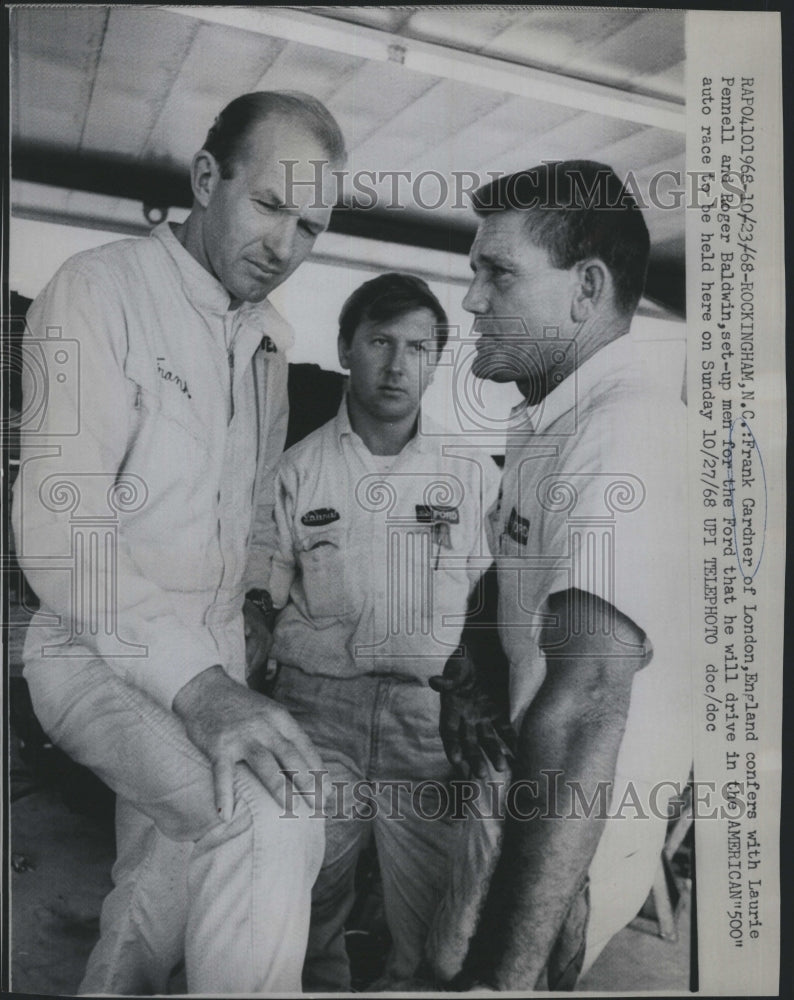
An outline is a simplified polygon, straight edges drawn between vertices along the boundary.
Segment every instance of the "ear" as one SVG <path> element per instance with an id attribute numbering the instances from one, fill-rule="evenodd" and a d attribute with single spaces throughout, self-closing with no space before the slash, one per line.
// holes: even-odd
<path id="1" fill-rule="evenodd" d="M 590 319 L 610 294 L 613 286 L 612 277 L 606 265 L 598 258 L 592 258 L 579 262 L 575 267 L 575 278 L 576 282 L 571 307 L 571 317 L 574 322 L 580 323 Z"/>
<path id="2" fill-rule="evenodd" d="M 194 200 L 205 209 L 220 178 L 220 167 L 212 154 L 202 149 L 194 155 L 191 165 L 191 183 Z"/>
<path id="3" fill-rule="evenodd" d="M 350 348 L 340 334 L 337 343 L 339 361 L 342 368 L 347 371 L 350 369 L 350 365 L 349 361 L 350 357 Z"/>

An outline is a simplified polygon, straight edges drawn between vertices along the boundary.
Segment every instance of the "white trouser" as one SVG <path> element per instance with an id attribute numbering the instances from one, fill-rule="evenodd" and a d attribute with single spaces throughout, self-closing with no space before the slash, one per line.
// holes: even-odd
<path id="1" fill-rule="evenodd" d="M 90 768 L 117 793 L 117 861 L 113 870 L 114 887 L 102 906 L 99 942 L 90 957 L 81 993 L 162 993 L 173 967 L 184 954 L 188 988 L 191 993 L 254 993 L 299 991 L 309 924 L 311 889 L 323 860 L 324 826 L 296 796 L 289 818 L 244 764 L 235 769 L 235 808 L 229 823 L 218 821 L 210 763 L 189 740 L 180 721 L 139 690 L 125 683 L 100 659 L 48 658 L 27 662 L 26 673 L 36 714 L 50 738 L 76 761 Z"/>

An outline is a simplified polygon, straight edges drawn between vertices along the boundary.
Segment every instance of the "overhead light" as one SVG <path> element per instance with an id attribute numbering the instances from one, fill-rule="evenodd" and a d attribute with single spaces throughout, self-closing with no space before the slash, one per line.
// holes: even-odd
<path id="1" fill-rule="evenodd" d="M 682 133 L 686 131 L 685 107 L 681 101 L 628 92 L 618 88 L 480 55 L 458 51 L 441 45 L 419 41 L 301 11 L 265 8 L 213 7 L 168 7 L 167 11 L 211 23 L 220 24 L 371 61 L 398 62 L 409 70 L 530 99 Z"/>

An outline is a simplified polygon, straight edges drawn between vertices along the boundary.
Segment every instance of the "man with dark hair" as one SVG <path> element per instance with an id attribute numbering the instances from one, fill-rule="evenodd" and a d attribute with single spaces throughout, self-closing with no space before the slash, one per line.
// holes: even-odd
<path id="1" fill-rule="evenodd" d="M 308 991 L 350 991 L 350 974 L 343 929 L 353 901 L 356 863 L 370 836 L 375 838 L 383 884 L 385 913 L 394 944 L 380 988 L 397 988 L 411 980 L 420 959 L 428 925 L 445 883 L 450 823 L 446 818 L 450 770 L 438 732 L 438 697 L 426 682 L 457 650 L 467 598 L 488 559 L 483 530 L 484 504 L 493 498 L 498 477 L 494 463 L 482 467 L 448 445 L 420 414 L 421 401 L 446 342 L 446 313 L 423 280 L 404 274 L 386 274 L 365 283 L 350 296 L 340 315 L 338 346 L 340 363 L 349 373 L 348 390 L 336 418 L 285 453 L 278 467 L 275 508 L 278 537 L 270 589 L 279 613 L 272 651 L 280 666 L 273 696 L 288 708 L 316 745 L 335 790 L 327 809 L 325 859 L 313 895 L 312 919 L 303 983 Z"/>
<path id="2" fill-rule="evenodd" d="M 310 893 L 323 854 L 323 824 L 311 821 L 306 808 L 291 823 L 280 818 L 286 793 L 278 769 L 290 770 L 297 790 L 315 787 L 308 771 L 321 762 L 309 740 L 284 709 L 246 686 L 246 639 L 266 636 L 273 508 L 272 476 L 286 430 L 286 350 L 292 334 L 266 297 L 299 266 L 329 223 L 330 209 L 315 204 L 308 187 L 288 191 L 283 161 L 314 177 L 317 160 L 336 167 L 344 145 L 334 121 L 311 97 L 251 94 L 233 103 L 234 135 L 196 153 L 190 170 L 194 204 L 184 224 L 158 226 L 147 240 L 126 240 L 76 256 L 65 264 L 29 309 L 30 340 L 47 338 L 54 326 L 79 342 L 81 371 L 51 394 L 38 433 L 25 435 L 15 493 L 14 524 L 19 560 L 42 603 L 28 630 L 24 666 L 36 713 L 51 740 L 94 771 L 117 793 L 117 861 L 113 871 L 114 888 L 103 905 L 99 937 L 80 990 L 89 993 L 160 993 L 183 955 L 191 993 L 255 993 L 297 990 L 308 928 Z"/>
<path id="3" fill-rule="evenodd" d="M 471 251 L 473 278 L 464 302 L 480 335 L 472 371 L 481 378 L 516 382 L 526 400 L 516 408 L 509 433 L 500 500 L 488 516 L 499 581 L 498 632 L 510 665 L 510 709 L 518 740 L 511 785 L 503 789 L 504 822 L 470 820 L 459 846 L 450 887 L 428 947 L 438 977 L 464 989 L 476 983 L 503 990 L 571 989 L 613 934 L 637 914 L 654 880 L 666 831 L 666 802 L 685 781 L 691 757 L 689 738 L 687 539 L 686 412 L 681 400 L 683 352 L 680 342 L 652 349 L 628 335 L 642 287 L 650 243 L 640 210 L 610 168 L 586 160 L 542 165 L 479 190 L 474 201 L 481 222 Z M 442 715 L 455 711 L 460 696 L 451 682 L 442 698 Z"/>
<path id="4" fill-rule="evenodd" d="M 643 291 L 650 245 L 647 226 L 633 196 L 610 167 L 593 161 L 577 160 L 552 163 L 496 179 L 473 194 L 473 205 L 476 213 L 483 218 L 492 213 L 511 209 L 523 212 L 524 224 L 534 243 L 546 249 L 555 268 L 565 269 L 594 254 L 608 266 L 614 280 L 616 305 L 624 314 L 633 314 Z"/>
<path id="5" fill-rule="evenodd" d="M 408 274 L 390 273 L 364 283 L 348 297 L 340 313 L 339 320 L 339 338 L 345 348 L 350 349 L 356 331 L 362 322 L 389 320 L 420 309 L 428 310 L 434 319 L 433 338 L 437 354 L 442 351 L 447 341 L 448 333 L 448 319 L 441 304 L 423 280 Z"/>

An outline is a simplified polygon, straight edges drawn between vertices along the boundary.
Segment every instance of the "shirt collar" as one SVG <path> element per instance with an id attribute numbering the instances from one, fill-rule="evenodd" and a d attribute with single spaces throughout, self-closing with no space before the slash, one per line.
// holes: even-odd
<path id="1" fill-rule="evenodd" d="M 347 405 L 347 390 L 343 394 L 340 406 L 334 419 L 334 428 L 336 438 L 341 442 L 342 438 L 346 436 L 352 436 L 354 433 L 350 423 Z"/>
<path id="2" fill-rule="evenodd" d="M 350 422 L 347 404 L 348 393 L 345 389 L 339 409 L 335 418 L 334 426 L 336 439 L 340 442 L 344 436 L 350 436 L 361 443 L 363 447 L 366 447 L 360 437 L 354 430 Z M 430 441 L 428 433 L 422 433 L 423 417 L 420 412 L 419 425 L 417 432 L 406 444 L 399 454 L 403 454 L 409 448 L 423 453 L 427 451 L 430 445 Z"/>
<path id="3" fill-rule="evenodd" d="M 194 258 L 178 240 L 170 224 L 164 221 L 154 228 L 150 235 L 160 241 L 169 255 L 178 271 L 187 297 L 198 307 L 217 314 L 229 313 L 230 296 L 224 286 Z M 258 342 L 265 332 L 280 351 L 286 353 L 295 340 L 292 328 L 268 300 L 256 303 L 243 302 L 236 311 L 240 321 L 248 324 L 251 320 L 257 329 L 251 332 L 252 338 Z"/>
<path id="4" fill-rule="evenodd" d="M 536 434 L 542 433 L 567 413 L 573 410 L 607 378 L 612 380 L 641 363 L 636 345 L 630 335 L 623 335 L 605 345 L 579 366 L 547 395 L 542 402 L 531 408 L 524 400 L 520 402 L 510 411 L 511 429 L 520 430 L 530 430 Z"/>
<path id="5" fill-rule="evenodd" d="M 190 300 L 200 307 L 216 313 L 224 313 L 229 310 L 230 296 L 222 284 L 193 257 L 177 238 L 170 223 L 164 222 L 155 227 L 150 235 L 161 242 L 172 260 L 179 273 L 184 289 Z"/>

